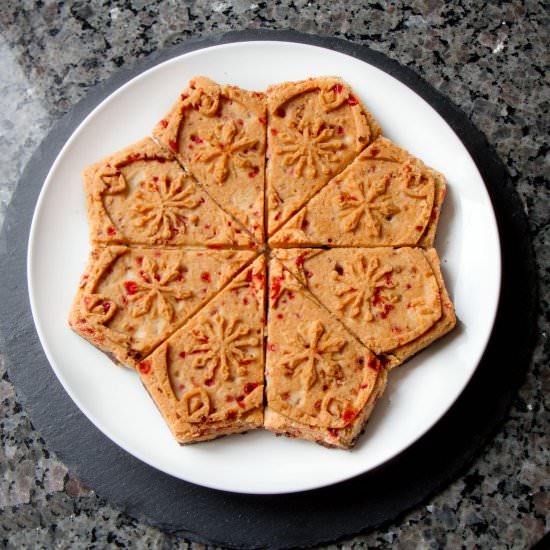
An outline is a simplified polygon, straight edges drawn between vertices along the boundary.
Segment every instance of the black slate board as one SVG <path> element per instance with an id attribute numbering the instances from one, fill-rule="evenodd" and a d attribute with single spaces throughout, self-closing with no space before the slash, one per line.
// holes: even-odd
<path id="1" fill-rule="evenodd" d="M 337 39 L 314 37 L 290 31 L 254 30 L 231 33 L 162 50 L 97 86 L 53 128 L 27 165 L 7 213 L 4 229 L 0 238 L 0 304 L 0 332 L 6 352 L 8 372 L 34 424 L 49 445 L 82 481 L 119 509 L 132 516 L 166 530 L 177 531 L 195 541 L 239 548 L 273 548 L 304 547 L 337 540 L 376 528 L 392 520 L 450 482 L 465 468 L 505 417 L 531 358 L 537 302 L 537 281 L 527 223 L 520 202 L 504 166 L 483 136 L 459 109 L 410 70 L 372 50 Z M 371 63 L 405 83 L 434 107 L 462 139 L 486 182 L 497 216 L 502 247 L 503 273 L 501 299 L 494 331 L 480 365 L 466 389 L 447 414 L 425 436 L 401 454 L 375 470 L 332 487 L 295 494 L 271 496 L 235 494 L 208 489 L 174 479 L 138 461 L 110 441 L 87 420 L 64 391 L 47 363 L 35 331 L 27 297 L 26 266 L 27 239 L 34 207 L 44 179 L 59 150 L 83 118 L 103 99 L 135 75 L 171 57 L 212 45 L 251 40 L 278 40 L 299 42 L 330 48 Z"/>

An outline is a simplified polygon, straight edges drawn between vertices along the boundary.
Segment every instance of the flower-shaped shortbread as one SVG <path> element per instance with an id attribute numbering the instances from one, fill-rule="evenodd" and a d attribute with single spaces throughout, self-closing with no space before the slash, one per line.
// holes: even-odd
<path id="1" fill-rule="evenodd" d="M 85 169 L 84 177 L 92 251 L 71 310 L 69 325 L 118 364 L 134 367 L 177 440 L 184 445 L 261 427 L 292 437 L 308 439 L 329 447 L 349 448 L 355 444 L 387 382 L 388 371 L 452 329 L 456 321 L 433 244 L 445 190 L 445 177 L 383 136 L 379 125 L 347 83 L 336 77 L 313 78 L 270 86 L 266 93 L 253 92 L 195 77 L 149 137 Z"/>

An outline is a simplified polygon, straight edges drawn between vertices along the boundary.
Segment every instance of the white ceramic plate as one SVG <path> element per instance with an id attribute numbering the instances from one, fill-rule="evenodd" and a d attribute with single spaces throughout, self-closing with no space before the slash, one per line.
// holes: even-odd
<path id="1" fill-rule="evenodd" d="M 41 343 L 60 382 L 85 415 L 106 435 L 130 453 L 154 467 L 182 479 L 213 488 L 246 493 L 283 493 L 322 487 L 361 474 L 391 459 L 428 431 L 456 400 L 475 370 L 491 332 L 497 308 L 500 284 L 500 249 L 494 214 L 486 189 L 474 162 L 446 122 L 419 96 L 397 80 L 365 62 L 334 51 L 308 45 L 282 42 L 243 42 L 194 51 L 161 64 L 136 77 L 103 101 L 78 127 L 53 164 L 40 195 L 31 230 L 28 261 L 28 282 L 32 311 Z M 134 372 L 114 366 L 109 359 L 70 330 L 66 318 L 89 251 L 87 225 L 81 175 L 83 167 L 149 134 L 191 77 L 199 74 L 246 88 L 261 90 L 271 83 L 317 75 L 341 75 L 358 93 L 379 122 L 387 136 L 448 176 L 448 191 L 436 244 L 443 261 L 444 276 L 460 321 L 457 329 L 390 375 L 387 392 L 380 401 L 356 449 L 351 452 L 327 449 L 307 442 L 287 439 L 262 430 L 183 448 L 176 443 Z"/>

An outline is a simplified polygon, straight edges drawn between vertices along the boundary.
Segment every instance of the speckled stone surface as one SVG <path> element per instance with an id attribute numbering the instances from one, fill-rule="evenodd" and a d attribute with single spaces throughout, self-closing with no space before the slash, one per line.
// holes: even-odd
<path id="1" fill-rule="evenodd" d="M 457 104 L 485 134 L 508 167 L 529 219 L 540 279 L 540 310 L 537 345 L 527 376 L 503 427 L 466 472 L 438 495 L 381 530 L 336 545 L 340 548 L 529 548 L 548 531 L 550 503 L 549 488 L 549 360 L 548 327 L 549 309 L 550 203 L 548 134 L 549 130 L 550 19 L 545 2 L 446 2 L 435 0 L 409 2 L 311 1 L 246 2 L 242 0 L 167 2 L 137 0 L 121 2 L 2 2 L 0 13 L 0 147 L 3 169 L 0 185 L 0 222 L 26 162 L 52 126 L 95 84 L 159 48 L 214 33 L 247 28 L 290 28 L 308 33 L 345 38 L 375 49 L 410 67 Z M 200 547 L 136 521 L 110 506 L 77 480 L 33 428 L 6 373 L 0 349 L 0 545 L 9 548 L 81 548 L 113 546 L 135 548 Z"/>

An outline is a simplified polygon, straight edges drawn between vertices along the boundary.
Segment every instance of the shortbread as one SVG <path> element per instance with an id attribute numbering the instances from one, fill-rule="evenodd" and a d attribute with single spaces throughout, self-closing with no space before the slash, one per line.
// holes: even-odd
<path id="1" fill-rule="evenodd" d="M 278 260 L 272 258 L 269 270 L 268 305 L 268 338 L 266 346 L 266 395 L 265 428 L 292 437 L 305 438 L 327 446 L 350 448 L 363 428 L 377 399 L 383 391 L 386 380 L 386 371 L 376 356 L 356 339 L 342 324 L 330 315 Z"/>
<path id="2" fill-rule="evenodd" d="M 445 191 L 445 181 L 443 176 L 429 169 L 419 160 L 385 138 L 379 138 L 366 149 L 340 174 L 332 180 L 276 233 L 270 238 L 270 245 L 275 247 L 310 246 L 360 246 L 365 247 L 396 246 L 432 246 L 440 207 Z"/>
<path id="3" fill-rule="evenodd" d="M 336 175 L 381 133 L 378 123 L 362 104 L 359 98 L 341 78 L 323 77 L 296 82 L 288 82 L 271 86 L 267 89 L 268 107 L 268 158 L 266 168 L 267 232 L 270 236 L 280 227 L 332 178 Z"/>
<path id="4" fill-rule="evenodd" d="M 215 201 L 244 225 L 254 236 L 259 243 L 263 242 L 264 224 L 264 176 L 266 137 L 266 99 L 263 93 L 244 90 L 231 85 L 220 85 L 204 77 L 197 77 L 192 80 L 171 109 L 157 125 L 152 135 L 176 156 L 182 164 L 202 185 Z"/>
<path id="5" fill-rule="evenodd" d="M 261 256 L 247 268 L 207 305 L 145 360 L 139 363 L 137 369 L 142 381 L 179 443 L 184 444 L 206 440 L 233 433 L 241 432 L 260 427 L 263 423 L 264 369 L 263 337 L 264 329 L 265 259 Z"/>
<path id="6" fill-rule="evenodd" d="M 349 85 L 338 77 L 320 77 L 271 85 L 265 93 L 249 91 L 196 76 L 148 137 L 84 169 L 84 182 L 92 251 L 69 315 L 69 326 L 120 365 L 134 368 L 175 438 L 182 445 L 263 427 L 277 434 L 309 440 L 328 447 L 351 449 L 356 443 L 387 384 L 389 372 L 448 332 L 457 324 L 454 308 L 446 288 L 434 242 L 446 190 L 446 177 L 382 135 L 381 127 Z"/>
<path id="7" fill-rule="evenodd" d="M 319 302 L 324 306 L 366 345 L 380 356 L 385 365 L 390 368 L 402 362 L 451 330 L 456 323 L 454 310 L 443 281 L 436 249 L 405 248 L 394 248 L 299 249 L 277 249 L 272 254 L 281 261 L 312 293 Z"/>
<path id="8" fill-rule="evenodd" d="M 192 176 L 184 172 L 174 157 L 157 144 L 150 138 L 146 138 L 87 168 L 84 172 L 84 182 L 91 239 L 92 243 L 101 245 L 118 244 L 161 247 L 202 246 L 217 248 L 251 248 L 254 241 L 244 227 L 220 208 L 201 188 Z"/>
<path id="9" fill-rule="evenodd" d="M 120 246 L 104 248 L 94 248 L 91 252 L 87 267 L 83 275 L 70 313 L 69 322 L 72 329 L 108 355 L 114 362 L 129 367 L 133 367 L 183 324 L 187 318 L 203 306 L 255 257 L 256 253 L 249 251 L 215 251 L 135 249 Z"/>

